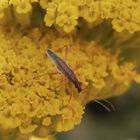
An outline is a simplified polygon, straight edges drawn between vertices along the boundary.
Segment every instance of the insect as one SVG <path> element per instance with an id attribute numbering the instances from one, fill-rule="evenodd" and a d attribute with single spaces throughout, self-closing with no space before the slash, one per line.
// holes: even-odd
<path id="1" fill-rule="evenodd" d="M 72 70 L 66 63 L 63 59 L 62 61 L 62 58 L 61 58 L 50 50 L 47 50 L 47 54 L 52 60 L 56 66 L 59 72 L 61 73 L 71 81 L 75 86 L 78 90 L 78 92 L 81 92 L 82 88 L 81 89 L 81 84 L 78 80 L 75 74 Z"/>

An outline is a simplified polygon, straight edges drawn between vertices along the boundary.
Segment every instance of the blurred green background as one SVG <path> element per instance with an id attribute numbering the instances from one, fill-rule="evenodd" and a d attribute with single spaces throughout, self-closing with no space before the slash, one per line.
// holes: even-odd
<path id="1" fill-rule="evenodd" d="M 73 130 L 66 133 L 62 133 L 57 135 L 58 139 L 61 140 L 140 140 L 140 86 L 135 84 L 133 84 L 131 88 L 127 91 L 127 93 L 121 96 L 115 97 L 108 100 L 115 106 L 116 110 L 114 113 L 113 109 L 110 113 L 104 108 L 98 104 L 93 102 L 88 104 L 86 107 L 85 113 L 81 124 L 73 129 Z M 107 105 L 106 102 L 105 105 Z"/>

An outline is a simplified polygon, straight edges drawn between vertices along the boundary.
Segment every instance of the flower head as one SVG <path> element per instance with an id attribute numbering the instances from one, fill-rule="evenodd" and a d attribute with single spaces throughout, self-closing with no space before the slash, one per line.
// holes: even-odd
<path id="1" fill-rule="evenodd" d="M 50 0 L 6 0 L 4 1 L 0 1 L 0 17 L 2 22 L 0 24 L 0 40 L 1 44 L 0 49 L 0 125 L 5 130 L 19 130 L 20 133 L 27 136 L 31 134 L 39 137 L 43 136 L 47 140 L 52 138 L 46 137 L 57 132 L 67 131 L 72 129 L 81 122 L 86 104 L 92 100 L 98 100 L 120 95 L 124 93 L 130 87 L 132 82 L 140 83 L 140 75 L 137 71 L 138 63 L 131 61 L 127 61 L 127 55 L 123 55 L 127 49 L 133 49 L 140 45 L 139 38 L 139 33 L 132 34 L 137 31 L 140 31 L 139 24 L 140 24 L 139 1 L 127 0 L 103 0 Z M 65 76 L 60 74 L 52 62 L 46 55 L 46 49 L 50 49 L 59 56 L 66 61 L 69 66 L 76 75 L 77 79 L 81 82 L 82 91 L 79 93 L 73 84 Z M 30 137 L 30 140 L 35 140 L 41 138 L 35 137 Z M 112 29 L 112 25 L 115 30 Z"/>

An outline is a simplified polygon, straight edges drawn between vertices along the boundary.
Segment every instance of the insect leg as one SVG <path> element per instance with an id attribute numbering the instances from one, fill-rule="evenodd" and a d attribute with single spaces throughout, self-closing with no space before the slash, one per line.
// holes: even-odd
<path id="1" fill-rule="evenodd" d="M 68 53 L 69 46 L 68 48 L 68 46 L 64 46 L 66 47 L 65 53 L 65 57 L 64 60 L 66 61 Z M 71 92 L 71 95 L 69 100 L 68 103 L 69 105 L 71 103 L 73 96 L 73 92 Z M 64 76 L 64 83 L 66 79 Z M 66 87 L 65 86 L 65 88 L 66 88 Z"/>
<path id="2" fill-rule="evenodd" d="M 47 73 L 49 72 L 45 73 L 35 76 L 30 79 L 26 80 L 26 82 L 30 81 L 31 80 L 36 79 L 43 76 L 50 74 L 58 74 L 58 72 L 52 73 Z"/>
<path id="3" fill-rule="evenodd" d="M 71 95 L 68 101 L 68 106 L 71 102 L 73 97 L 73 92 L 71 92 Z M 66 91 L 69 93 L 68 88 Z"/>

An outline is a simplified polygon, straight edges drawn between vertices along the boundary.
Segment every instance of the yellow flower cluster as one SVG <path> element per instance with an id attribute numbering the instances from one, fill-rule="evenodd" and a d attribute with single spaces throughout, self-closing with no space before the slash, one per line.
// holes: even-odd
<path id="1" fill-rule="evenodd" d="M 0 1 L 0 17 L 1 19 L 4 15 L 3 10 L 4 12 L 4 9 L 8 7 L 8 0 L 4 0 L 6 1 Z"/>
<path id="2" fill-rule="evenodd" d="M 53 32 L 49 31 L 43 38 L 39 29 L 36 28 L 25 35 L 21 33 L 17 33 L 14 30 L 10 32 L 9 31 L 1 30 L 0 39 L 1 44 L 0 51 L 0 122 L 1 126 L 5 129 L 18 128 L 21 133 L 25 134 L 33 132 L 37 134 L 41 128 L 45 129 L 48 133 L 55 132 L 67 131 L 71 129 L 81 121 L 85 103 L 91 100 L 105 98 L 111 96 L 120 94 L 129 87 L 130 83 L 134 80 L 140 83 L 140 77 L 134 69 L 136 67 L 130 63 L 119 64 L 118 53 L 113 55 L 98 45 L 94 42 L 87 43 L 83 41 L 74 41 L 72 38 L 59 36 Z M 46 55 L 46 49 L 50 49 L 63 58 L 65 58 L 65 47 L 68 47 L 68 51 L 66 59 L 67 62 L 75 72 L 79 80 L 82 84 L 82 93 L 79 93 L 72 83 L 59 73 L 51 61 Z M 107 89 L 113 89 L 117 86 L 117 92 L 112 90 L 111 94 L 102 92 L 102 90 L 107 91 Z M 108 85 L 109 80 L 114 86 Z M 63 80 L 64 84 L 60 84 Z"/>
<path id="3" fill-rule="evenodd" d="M 42 9 L 46 10 L 46 12 L 45 17 L 42 12 L 42 14 L 44 17 L 44 19 L 46 26 L 50 27 L 54 25 L 57 27 L 61 28 L 66 32 L 68 33 L 74 30 L 74 29 L 78 24 L 81 19 L 83 19 L 90 23 L 95 23 L 93 22 L 107 20 L 111 22 L 113 27 L 116 31 L 121 32 L 125 30 L 127 30 L 130 32 L 140 31 L 140 26 L 139 28 L 140 22 L 140 11 L 139 9 L 140 1 L 128 0 L 54 0 L 50 1 L 46 0 L 39 0 L 41 1 L 35 0 L 2 0 L 4 1 L 0 1 L 0 18 L 2 18 L 6 9 L 10 6 L 13 6 L 15 10 L 18 14 L 23 14 L 27 13 L 32 10 L 33 7 L 34 9 L 33 3 L 38 3 Z"/>
<path id="4" fill-rule="evenodd" d="M 45 19 L 44 19 L 47 26 L 52 26 L 50 25 L 55 24 L 61 27 L 67 32 L 71 32 L 75 27 L 78 23 L 79 18 L 83 18 L 84 19 L 90 23 L 92 23 L 99 20 L 104 20 L 106 19 L 111 20 L 113 27 L 116 31 L 121 32 L 124 30 L 128 30 L 130 32 L 140 31 L 140 26 L 139 28 L 140 20 L 140 12 L 139 7 L 140 1 L 126 0 L 102 0 L 104 1 L 98 0 L 68 0 L 70 1 L 64 0 L 52 0 L 52 2 L 50 2 L 46 1 L 45 8 L 47 12 L 46 13 Z"/>
<path id="5" fill-rule="evenodd" d="M 31 136 L 29 140 L 57 140 L 52 136 L 47 136 L 46 138 L 42 138 L 33 136 Z"/>
<path id="6" fill-rule="evenodd" d="M 32 7 L 31 3 L 36 2 L 38 2 L 38 0 L 3 0 L 1 1 L 0 2 L 0 10 L 2 15 L 0 17 L 4 16 L 3 15 L 4 9 L 6 9 L 9 5 L 14 6 L 15 9 L 17 13 L 22 14 L 29 12 L 32 8 Z"/>
<path id="7" fill-rule="evenodd" d="M 121 58 L 121 48 L 119 51 L 113 46 L 108 45 L 110 49 L 105 49 L 103 41 L 101 45 L 94 40 L 87 42 L 88 37 L 86 37 L 87 28 L 93 28 L 94 25 L 106 21 L 106 20 L 110 22 L 115 30 L 122 33 L 114 33 L 111 39 L 116 41 L 116 46 L 124 41 L 128 40 L 133 37 L 133 32 L 140 31 L 140 11 L 139 9 L 140 1 L 128 0 L 46 0 L 0 0 L 0 73 L 0 124 L 3 129 L 10 130 L 8 129 L 19 130 L 23 134 L 32 134 L 38 137 L 31 136 L 29 140 L 35 140 L 42 136 L 44 140 L 52 139 L 51 134 L 71 130 L 76 125 L 81 122 L 85 106 L 90 101 L 104 99 L 122 94 L 129 88 L 132 82 L 140 83 L 140 74 L 137 73 L 135 64 L 131 62 L 127 62 Z M 75 86 L 63 75 L 59 73 L 55 66 L 46 54 L 46 49 L 50 49 L 64 60 L 73 70 L 81 84 L 82 91 L 79 93 Z M 78 25 L 80 31 L 71 34 L 66 34 L 62 31 L 69 33 L 73 31 Z M 129 36 L 124 36 L 124 29 L 130 32 Z M 119 41 L 115 38 L 121 38 Z M 109 40 L 105 40 L 108 44 Z M 112 29 L 111 25 L 109 28 Z"/>
<path id="8" fill-rule="evenodd" d="M 73 30 L 74 28 L 78 23 L 79 13 L 78 6 L 74 5 L 71 2 L 67 1 L 58 2 L 60 1 L 55 1 L 51 3 L 48 3 L 47 8 L 47 12 L 44 20 L 45 20 L 46 25 L 49 26 L 53 26 L 51 25 L 55 24 L 63 28 L 65 30 L 63 31 L 69 32 Z"/>
<path id="9" fill-rule="evenodd" d="M 48 132 L 51 131 L 57 132 L 66 131 L 73 128 L 75 125 L 80 123 L 82 116 L 84 108 L 81 103 L 78 99 L 74 98 L 70 101 L 72 91 L 66 91 L 66 86 L 68 86 L 68 83 L 62 87 L 60 84 L 63 77 L 59 74 L 57 72 L 52 63 L 46 56 L 45 52 L 51 42 L 47 40 L 42 40 L 37 43 L 36 41 L 36 37 L 30 35 L 26 36 L 23 36 L 19 34 L 16 35 L 15 32 L 10 34 L 6 37 L 1 30 L 0 41 L 1 41 L 0 54 L 1 52 L 0 62 L 2 62 L 0 65 L 0 105 L 1 103 L 0 112 L 0 123 L 4 129 L 16 128 L 18 127 L 21 133 L 29 133 L 39 129 L 39 127 L 43 126 L 47 128 Z M 38 30 L 35 29 L 35 32 L 33 31 L 39 39 L 39 35 Z M 39 76 L 43 74 L 43 76 Z"/>

